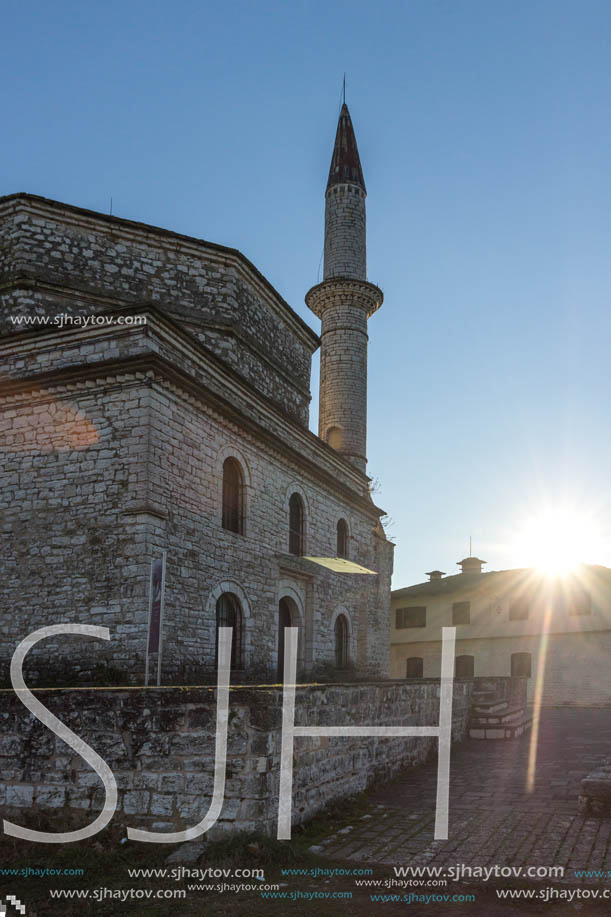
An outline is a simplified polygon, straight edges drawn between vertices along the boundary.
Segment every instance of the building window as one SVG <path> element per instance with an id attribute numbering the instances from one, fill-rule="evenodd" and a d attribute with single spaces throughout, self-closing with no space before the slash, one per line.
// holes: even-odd
<path id="1" fill-rule="evenodd" d="M 457 678 L 474 678 L 474 656 L 470 655 L 461 655 L 456 657 L 455 674 Z"/>
<path id="2" fill-rule="evenodd" d="M 400 629 L 420 627 L 426 627 L 426 606 L 415 606 L 396 609 L 396 629 Z"/>
<path id="3" fill-rule="evenodd" d="M 526 620 L 529 618 L 530 604 L 527 598 L 521 597 L 510 602 L 509 611 L 509 620 Z"/>
<path id="4" fill-rule="evenodd" d="M 239 462 L 233 458 L 227 458 L 223 465 L 222 517 L 222 527 L 237 534 L 243 534 L 243 475 Z"/>
<path id="5" fill-rule="evenodd" d="M 348 529 L 346 521 L 344 519 L 340 519 L 337 524 L 337 556 L 343 558 L 347 558 L 348 554 Z"/>
<path id="6" fill-rule="evenodd" d="M 289 553 L 299 556 L 303 554 L 304 542 L 304 510 L 302 498 L 298 493 L 293 493 L 290 498 L 289 503 Z"/>
<path id="7" fill-rule="evenodd" d="M 406 659 L 406 678 L 423 678 L 423 657 L 411 657 Z"/>
<path id="8" fill-rule="evenodd" d="M 569 592 L 566 599 L 567 611 L 569 615 L 587 615 L 591 613 L 591 599 L 590 595 L 586 590 L 574 589 Z"/>
<path id="9" fill-rule="evenodd" d="M 470 623 L 470 601 L 453 602 L 452 611 L 452 623 L 454 626 L 468 624 Z"/>
<path id="10" fill-rule="evenodd" d="M 531 677 L 532 666 L 530 653 L 523 652 L 519 653 L 515 653 L 511 655 L 511 676 Z"/>
<path id="11" fill-rule="evenodd" d="M 344 614 L 339 614 L 336 619 L 334 628 L 335 634 L 335 666 L 340 669 L 344 668 L 348 665 L 349 657 L 349 632 L 347 619 Z"/>
<path id="12" fill-rule="evenodd" d="M 232 671 L 244 668 L 243 651 L 243 618 L 240 603 L 236 596 L 231 593 L 224 593 L 218 599 L 216 605 L 216 634 L 215 665 L 218 665 L 218 633 L 220 627 L 233 627 L 232 637 L 231 664 Z"/>

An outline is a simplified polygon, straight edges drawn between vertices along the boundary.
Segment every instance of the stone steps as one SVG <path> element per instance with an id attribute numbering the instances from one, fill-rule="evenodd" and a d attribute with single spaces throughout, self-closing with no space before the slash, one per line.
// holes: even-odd
<path id="1" fill-rule="evenodd" d="M 471 712 L 470 723 L 478 726 L 497 725 L 511 725 L 521 721 L 525 714 L 525 708 L 522 706 L 515 706 L 511 708 L 506 706 L 506 709 L 499 711 L 484 711 L 477 707 Z"/>
<path id="2" fill-rule="evenodd" d="M 526 732 L 532 725 L 532 713 L 524 707 L 514 707 L 492 713 L 482 713 L 476 710 L 471 717 L 468 732 L 471 739 L 506 739 L 517 738 Z"/>
<path id="3" fill-rule="evenodd" d="M 492 700 L 490 701 L 478 702 L 474 707 L 475 713 L 492 714 L 506 710 L 510 704 L 505 700 Z"/>
<path id="4" fill-rule="evenodd" d="M 526 683 L 524 679 L 511 679 L 500 683 L 485 677 L 475 679 L 468 729 L 469 737 L 475 739 L 506 739 L 517 738 L 530 729 L 532 722 L 532 715 L 526 704 Z"/>

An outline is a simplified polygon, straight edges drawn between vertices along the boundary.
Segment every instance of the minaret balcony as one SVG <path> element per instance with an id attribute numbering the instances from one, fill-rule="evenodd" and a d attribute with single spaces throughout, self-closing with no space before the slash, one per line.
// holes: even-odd
<path id="1" fill-rule="evenodd" d="M 383 293 L 377 286 L 367 281 L 340 277 L 334 277 L 325 280 L 311 288 L 305 296 L 306 305 L 321 319 L 326 310 L 333 306 L 356 306 L 364 309 L 368 319 L 383 303 Z"/>

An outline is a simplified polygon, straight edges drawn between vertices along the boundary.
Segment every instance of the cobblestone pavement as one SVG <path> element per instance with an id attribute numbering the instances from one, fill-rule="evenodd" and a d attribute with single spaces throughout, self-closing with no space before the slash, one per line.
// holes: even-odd
<path id="1" fill-rule="evenodd" d="M 526 788 L 531 734 L 512 740 L 468 740 L 453 747 L 451 760 L 449 840 L 433 841 L 436 785 L 436 761 L 419 767 L 372 792 L 368 814 L 322 842 L 325 852 L 332 857 L 390 865 L 546 866 L 560 865 L 566 868 L 565 881 L 576 881 L 574 870 L 611 870 L 611 819 L 584 818 L 578 814 L 577 803 L 580 781 L 604 755 L 611 755 L 611 709 L 543 709 L 540 723 L 534 786 L 531 792 Z"/>

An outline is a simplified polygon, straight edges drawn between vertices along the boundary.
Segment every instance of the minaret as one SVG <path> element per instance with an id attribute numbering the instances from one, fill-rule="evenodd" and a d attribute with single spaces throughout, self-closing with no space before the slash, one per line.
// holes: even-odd
<path id="1" fill-rule="evenodd" d="M 366 469 L 367 373 L 367 319 L 382 305 L 383 295 L 379 288 L 366 281 L 366 219 L 365 206 L 366 190 L 355 136 L 348 108 L 344 101 L 340 114 L 326 192 L 324 258 L 324 281 L 309 290 L 306 296 L 306 304 L 322 320 L 321 343 L 319 419 L 319 436 L 336 449 L 364 473 Z"/>

